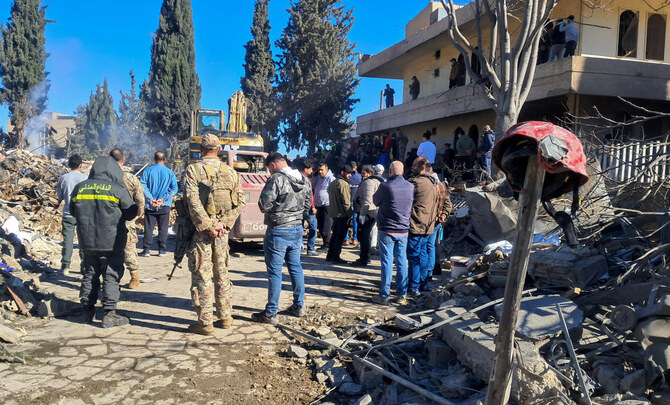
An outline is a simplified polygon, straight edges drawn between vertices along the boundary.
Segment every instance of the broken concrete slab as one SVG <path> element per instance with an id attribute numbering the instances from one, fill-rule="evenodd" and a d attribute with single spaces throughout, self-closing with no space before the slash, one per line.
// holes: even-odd
<path id="1" fill-rule="evenodd" d="M 644 370 L 636 370 L 622 378 L 619 385 L 619 389 L 623 392 L 629 392 L 635 395 L 641 396 L 645 394 L 646 389 L 645 372 Z"/>
<path id="2" fill-rule="evenodd" d="M 368 394 L 367 394 L 363 396 L 354 401 L 352 405 L 371 405 L 372 403 L 372 397 Z"/>
<path id="3" fill-rule="evenodd" d="M 4 325 L 0 324 L 0 341 L 13 344 L 19 342 L 20 338 L 19 333 L 14 330 Z"/>
<path id="4" fill-rule="evenodd" d="M 567 286 L 584 288 L 593 283 L 608 273 L 608 268 L 607 258 L 596 250 L 585 247 L 581 247 L 575 251 L 565 246 L 557 250 L 551 249 L 540 250 L 532 253 L 529 258 L 528 275 L 540 285 L 547 286 Z"/>
<path id="5" fill-rule="evenodd" d="M 426 343 L 427 350 L 429 355 L 428 359 L 428 363 L 431 367 L 444 369 L 448 368 L 450 362 L 456 358 L 456 354 L 452 348 L 441 340 L 439 339 L 431 338 Z"/>
<path id="6" fill-rule="evenodd" d="M 344 382 L 338 389 L 339 392 L 345 395 L 352 396 L 359 395 L 361 394 L 363 390 L 362 386 L 353 382 Z"/>
<path id="7" fill-rule="evenodd" d="M 540 340 L 556 336 L 560 334 L 562 330 L 558 313 L 556 309 L 556 304 L 561 305 L 561 309 L 564 315 L 569 331 L 575 331 L 581 327 L 583 320 L 583 312 L 571 301 L 558 295 L 545 295 L 527 299 L 521 302 L 518 315 L 516 332 L 529 339 L 536 340 Z M 497 304 L 494 308 L 499 319 L 502 312 L 502 304 Z"/>
<path id="8" fill-rule="evenodd" d="M 382 375 L 376 372 L 372 369 L 366 366 L 358 360 L 354 358 L 353 362 L 356 374 L 358 378 L 358 383 L 365 388 L 368 389 L 382 385 L 384 381 Z M 380 365 L 373 360 L 368 358 L 367 360 L 378 365 Z"/>
<path id="9" fill-rule="evenodd" d="M 330 381 L 333 386 L 343 384 L 347 382 L 353 382 L 353 380 L 348 373 L 346 369 L 338 359 L 332 359 L 325 364 L 324 364 L 320 371 L 327 375 Z"/>
<path id="10" fill-rule="evenodd" d="M 469 188 L 464 191 L 464 196 L 468 205 L 470 219 L 478 236 L 486 243 L 496 242 L 502 240 L 513 240 L 516 233 L 517 214 L 516 203 L 513 198 L 502 199 L 497 193 L 484 191 L 479 188 Z"/>
<path id="11" fill-rule="evenodd" d="M 288 350 L 288 354 L 290 357 L 299 358 L 306 358 L 308 354 L 307 350 L 297 345 L 290 345 Z"/>
<path id="12" fill-rule="evenodd" d="M 596 381 L 602 386 L 607 394 L 615 394 L 619 393 L 619 386 L 621 379 L 623 376 L 623 367 L 620 365 L 605 364 L 603 365 L 599 365 L 595 370 L 594 376 Z"/>
<path id="13" fill-rule="evenodd" d="M 493 368 L 495 349 L 495 343 L 494 339 L 497 332 L 497 325 L 492 325 L 477 327 L 481 322 L 475 314 L 465 314 L 462 319 L 443 326 L 439 329 L 441 338 L 457 353 L 457 358 L 472 371 L 475 376 L 484 381 L 488 381 Z M 535 345 L 529 342 L 519 340 L 520 355 L 523 360 L 524 368 L 515 366 L 512 375 L 511 399 L 519 403 L 538 403 L 549 397 L 554 397 L 556 391 L 564 392 L 561 382 L 545 361 L 540 355 Z M 449 308 L 436 313 L 437 317 L 443 320 L 467 312 L 462 308 Z M 539 381 L 535 376 L 541 377 Z"/>

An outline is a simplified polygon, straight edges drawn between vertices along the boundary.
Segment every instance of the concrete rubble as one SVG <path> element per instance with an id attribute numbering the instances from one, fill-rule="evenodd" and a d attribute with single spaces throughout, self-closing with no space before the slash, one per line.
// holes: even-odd
<path id="1" fill-rule="evenodd" d="M 616 207 L 668 210 L 666 199 L 657 207 L 640 200 L 626 206 L 621 195 L 610 196 L 606 182 L 595 180 L 585 185 L 584 212 L 574 220 L 580 228 L 583 245 L 575 249 L 541 238 L 533 245 L 526 284 L 528 292 L 521 305 L 516 330 L 517 349 L 511 391 L 513 403 L 531 404 L 558 398 L 564 403 L 584 401 L 576 374 L 584 370 L 593 404 L 669 403 L 670 391 L 670 314 L 666 300 L 670 286 L 670 271 L 659 225 L 668 222 L 619 218 L 604 224 L 598 221 L 602 212 L 612 217 Z M 321 403 L 432 403 L 421 389 L 446 401 L 473 403 L 484 399 L 493 364 L 501 299 L 507 279 L 509 250 L 501 247 L 485 252 L 484 245 L 515 239 L 517 205 L 503 181 L 492 186 L 452 189 L 453 212 L 445 226 L 438 250 L 441 264 L 430 285 L 432 289 L 397 310 L 399 314 L 377 319 L 364 316 L 343 319 L 323 313 L 296 326 L 322 343 L 299 337 L 280 353 L 298 365 L 311 367 L 313 379 L 333 391 Z M 0 225 L 8 224 L 0 232 L 0 316 L 0 340 L 6 344 L 21 344 L 23 334 L 15 321 L 28 316 L 59 317 L 73 314 L 77 304 L 60 298 L 41 288 L 40 282 L 59 266 L 60 214 L 55 196 L 55 183 L 67 169 L 59 162 L 15 151 L 0 159 Z M 450 277 L 450 256 L 466 256 L 472 259 L 466 274 L 455 279 Z M 535 228 L 536 234 L 560 235 L 554 222 L 543 212 Z M 565 339 L 572 340 L 579 362 L 579 371 L 571 366 Z M 560 303 L 570 334 L 564 337 L 555 306 Z M 569 196 L 556 205 L 560 210 L 568 207 Z M 381 374 L 380 369 L 397 377 L 397 381 Z"/>

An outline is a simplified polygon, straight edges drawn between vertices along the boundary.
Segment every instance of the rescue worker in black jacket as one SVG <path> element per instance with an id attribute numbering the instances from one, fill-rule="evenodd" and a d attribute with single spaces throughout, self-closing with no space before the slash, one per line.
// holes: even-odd
<path id="1" fill-rule="evenodd" d="M 127 235 L 126 221 L 131 220 L 136 217 L 138 209 L 123 184 L 123 173 L 117 162 L 112 157 L 100 157 L 95 160 L 89 178 L 76 186 L 71 195 L 70 211 L 77 220 L 77 228 L 80 249 L 84 252 L 84 269 L 80 295 L 80 300 L 84 307 L 84 323 L 92 323 L 102 276 L 103 293 L 102 302 L 104 313 L 102 328 L 125 325 L 129 323 L 128 318 L 115 313 L 120 294 L 119 284 L 124 272 L 124 251 Z"/>

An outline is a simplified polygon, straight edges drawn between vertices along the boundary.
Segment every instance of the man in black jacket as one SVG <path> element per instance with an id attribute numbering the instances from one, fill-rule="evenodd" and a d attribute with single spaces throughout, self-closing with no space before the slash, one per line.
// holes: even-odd
<path id="1" fill-rule="evenodd" d="M 302 226 L 303 212 L 311 208 L 311 185 L 300 172 L 289 167 L 284 157 L 278 153 L 272 153 L 266 158 L 265 165 L 272 175 L 267 181 L 259 199 L 258 204 L 261 212 L 265 214 L 264 221 L 267 226 L 263 244 L 269 283 L 268 300 L 265 309 L 250 316 L 253 321 L 275 325 L 279 322 L 276 317 L 282 285 L 282 267 L 285 261 L 289 273 L 293 290 L 293 304 L 286 311 L 293 316 L 300 317 L 304 316 L 303 301 L 305 292 L 304 279 L 300 253 L 302 246 L 303 227 Z"/>
<path id="2" fill-rule="evenodd" d="M 119 284 L 124 272 L 124 251 L 127 235 L 126 221 L 136 217 L 138 209 L 123 184 L 123 173 L 117 162 L 112 157 L 100 157 L 95 160 L 88 179 L 78 184 L 71 194 L 70 211 L 76 218 L 80 249 L 84 251 L 84 270 L 79 299 L 84 306 L 84 321 L 89 324 L 93 321 L 100 283 L 100 277 L 103 278 L 103 294 L 102 303 L 104 311 L 102 326 L 105 328 L 129 324 L 129 319 L 115 313 L 116 307 L 120 294 Z"/>

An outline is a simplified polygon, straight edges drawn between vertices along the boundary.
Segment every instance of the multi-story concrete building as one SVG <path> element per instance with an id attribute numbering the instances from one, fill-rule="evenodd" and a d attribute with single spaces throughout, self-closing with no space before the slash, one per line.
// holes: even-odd
<path id="1" fill-rule="evenodd" d="M 73 116 L 51 112 L 45 112 L 38 117 L 33 117 L 26 126 L 25 133 L 25 138 L 29 144 L 28 148 L 38 153 L 47 154 L 56 154 L 66 152 L 68 141 L 75 130 L 76 125 Z M 7 131 L 10 132 L 14 129 L 11 124 L 11 120 L 7 119 Z"/>
<path id="2" fill-rule="evenodd" d="M 537 65 L 532 89 L 519 117 L 519 121 L 534 120 L 560 121 L 566 117 L 594 115 L 594 106 L 601 113 L 613 119 L 624 121 L 641 112 L 617 98 L 623 97 L 639 105 L 661 111 L 670 111 L 670 28 L 667 22 L 670 6 L 663 7 L 664 0 L 629 1 L 625 0 L 607 1 L 604 9 L 592 9 L 580 0 L 561 0 L 552 13 L 552 20 L 574 15 L 579 29 L 579 38 L 575 56 Z M 421 134 L 430 129 L 435 135 L 432 139 L 441 151 L 444 142 L 454 143 L 454 132 L 459 126 L 476 139 L 484 124 L 495 125 L 495 115 L 482 94 L 481 88 L 466 76 L 463 85 L 453 88 L 449 87 L 450 59 L 459 57 L 459 53 L 448 38 L 446 13 L 439 2 L 433 1 L 406 25 L 405 39 L 374 55 L 364 55 L 358 66 L 359 76 L 403 80 L 402 104 L 357 117 L 357 134 L 377 134 L 400 127 L 409 138 L 408 151 L 421 143 Z M 670 119 L 660 118 L 619 131 L 625 136 L 660 135 L 670 130 Z M 456 10 L 460 28 L 472 43 L 476 43 L 473 5 L 465 5 Z M 420 95 L 413 101 L 409 94 L 409 85 L 414 75 L 420 82 Z M 485 20 L 483 27 L 486 39 L 488 24 Z M 513 24 L 509 30 L 514 37 L 516 32 Z M 616 127 L 611 135 L 619 136 Z"/>

